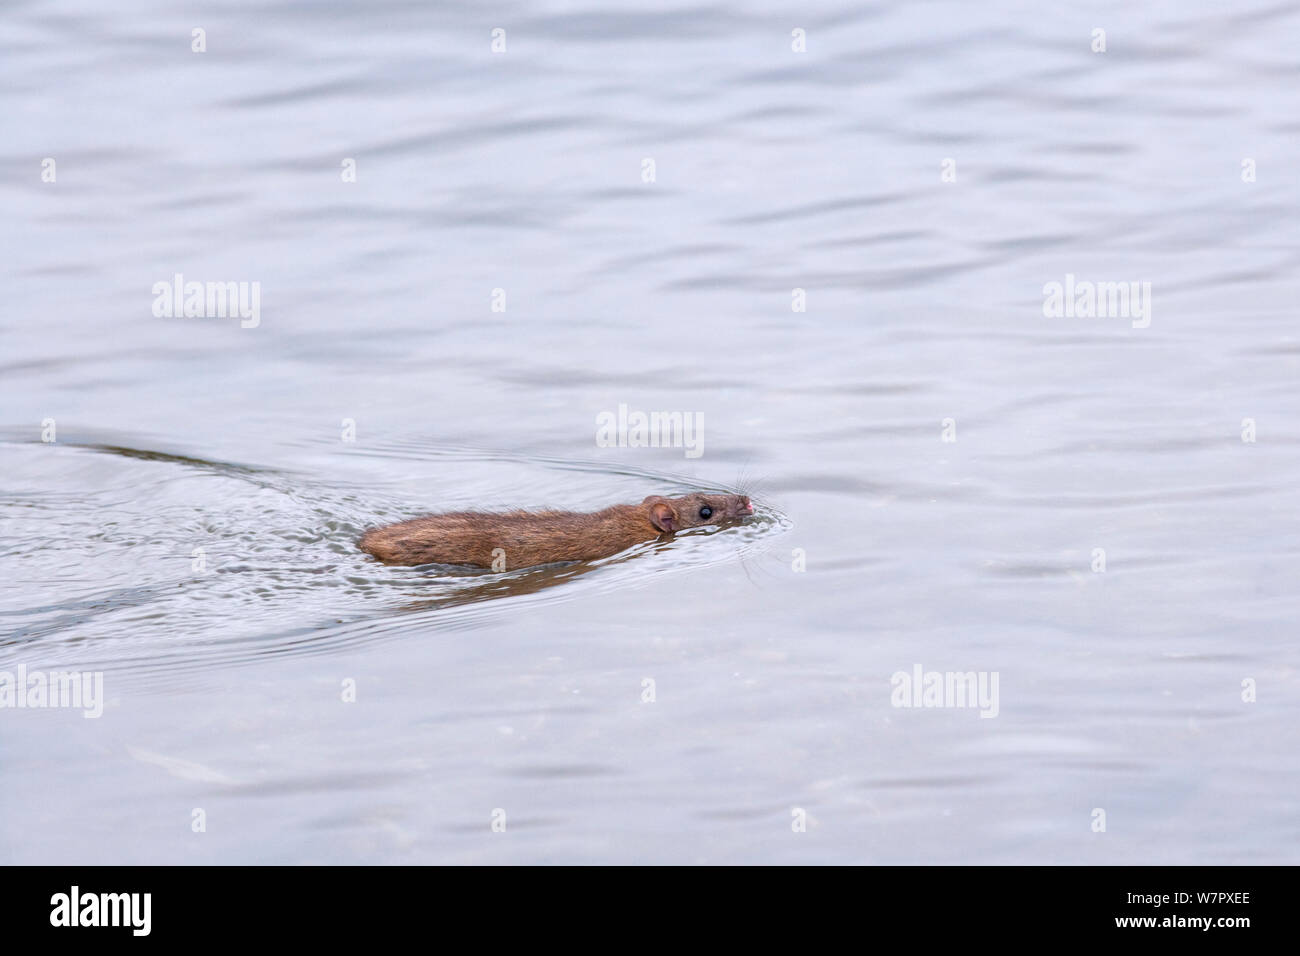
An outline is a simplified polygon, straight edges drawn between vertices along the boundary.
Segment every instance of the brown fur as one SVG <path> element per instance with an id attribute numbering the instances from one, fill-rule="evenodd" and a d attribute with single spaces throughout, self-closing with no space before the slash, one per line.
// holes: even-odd
<path id="1" fill-rule="evenodd" d="M 677 498 L 648 497 L 638 505 L 616 505 L 594 513 L 556 511 L 491 513 L 463 512 L 432 515 L 369 530 L 360 538 L 359 547 L 384 563 L 403 565 L 434 563 L 509 570 L 559 562 L 586 561 L 611 556 L 636 544 L 689 528 L 736 520 L 752 513 L 751 501 L 746 496 L 693 494 Z M 703 508 L 713 509 L 706 519 L 700 513 Z"/>

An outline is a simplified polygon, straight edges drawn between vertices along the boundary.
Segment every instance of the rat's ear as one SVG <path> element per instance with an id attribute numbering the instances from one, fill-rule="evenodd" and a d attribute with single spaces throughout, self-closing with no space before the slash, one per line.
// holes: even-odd
<path id="1" fill-rule="evenodd" d="M 648 512 L 651 523 L 662 532 L 671 533 L 676 530 L 676 515 L 672 508 L 664 499 L 660 498 L 657 502 L 651 505 Z"/>

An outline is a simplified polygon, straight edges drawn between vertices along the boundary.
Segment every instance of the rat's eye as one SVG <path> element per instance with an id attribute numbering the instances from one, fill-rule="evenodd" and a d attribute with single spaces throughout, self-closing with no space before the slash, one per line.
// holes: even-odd
<path id="1" fill-rule="evenodd" d="M 699 515 L 702 519 L 706 519 L 710 518 L 713 512 L 712 508 L 708 506 L 705 506 L 700 509 Z"/>

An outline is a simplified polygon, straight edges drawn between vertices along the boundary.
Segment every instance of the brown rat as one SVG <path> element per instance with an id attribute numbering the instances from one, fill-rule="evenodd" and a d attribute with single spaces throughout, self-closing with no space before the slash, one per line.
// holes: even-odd
<path id="1" fill-rule="evenodd" d="M 412 565 L 431 563 L 474 566 L 503 571 L 559 562 L 586 561 L 610 556 L 637 544 L 690 528 L 736 520 L 754 513 L 749 497 L 739 495 L 692 494 L 675 498 L 649 496 L 638 505 L 616 505 L 594 513 L 556 511 L 491 513 L 463 512 L 432 515 L 372 529 L 361 537 L 359 547 L 387 564 Z"/>

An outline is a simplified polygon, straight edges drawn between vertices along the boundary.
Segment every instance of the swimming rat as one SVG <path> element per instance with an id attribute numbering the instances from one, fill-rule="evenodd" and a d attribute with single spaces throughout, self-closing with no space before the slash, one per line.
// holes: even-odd
<path id="1" fill-rule="evenodd" d="M 560 562 L 585 561 L 611 556 L 632 546 L 689 528 L 735 521 L 754 513 L 748 496 L 696 493 L 674 498 L 651 495 L 636 505 L 615 505 L 593 513 L 559 511 L 487 513 L 461 512 L 431 515 L 368 530 L 359 541 L 360 548 L 385 563 L 400 565 L 441 564 L 474 566 L 502 571 Z"/>

